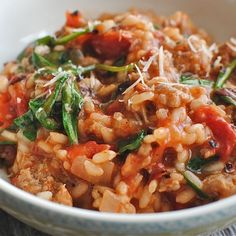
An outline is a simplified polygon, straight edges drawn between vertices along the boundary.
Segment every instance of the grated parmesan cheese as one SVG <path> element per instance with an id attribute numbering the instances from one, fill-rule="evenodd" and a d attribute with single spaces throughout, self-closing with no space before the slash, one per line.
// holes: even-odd
<path id="1" fill-rule="evenodd" d="M 230 43 L 227 42 L 226 44 L 232 51 L 236 52 L 236 44 L 235 46 Z"/>
<path id="2" fill-rule="evenodd" d="M 159 50 L 159 75 L 160 77 L 164 77 L 165 76 L 164 71 L 164 55 L 163 46 L 161 46 Z"/>
<path id="3" fill-rule="evenodd" d="M 230 40 L 230 42 L 234 45 L 236 45 L 236 38 L 231 37 Z"/>
<path id="4" fill-rule="evenodd" d="M 144 66 L 143 71 L 143 72 L 147 72 L 149 68 L 158 55 L 160 53 L 158 52 L 157 52 L 149 58 L 148 61 L 144 62 L 146 61 L 142 62 Z"/>
<path id="5" fill-rule="evenodd" d="M 190 48 L 194 53 L 198 53 L 199 51 L 199 49 L 196 49 L 192 42 L 192 40 L 198 40 L 198 37 L 194 35 L 192 35 L 187 38 L 187 42 Z"/>
<path id="6" fill-rule="evenodd" d="M 17 97 L 16 101 L 18 105 L 19 104 L 20 104 L 22 100 L 21 98 Z"/>
<path id="7" fill-rule="evenodd" d="M 218 67 L 222 65 L 221 63 L 222 57 L 220 56 L 218 56 L 214 62 L 213 66 L 214 68 Z"/>
<path id="8" fill-rule="evenodd" d="M 63 71 L 61 72 L 59 72 L 55 77 L 45 84 L 44 85 L 43 87 L 46 87 L 53 84 L 59 79 L 66 75 L 67 74 Z"/>
<path id="9" fill-rule="evenodd" d="M 137 69 L 139 76 L 139 78 L 129 87 L 122 93 L 124 95 L 125 94 L 132 89 L 138 84 L 141 82 L 143 85 L 146 85 L 144 81 L 144 79 L 142 74 L 138 66 L 135 64 L 135 68 Z"/>

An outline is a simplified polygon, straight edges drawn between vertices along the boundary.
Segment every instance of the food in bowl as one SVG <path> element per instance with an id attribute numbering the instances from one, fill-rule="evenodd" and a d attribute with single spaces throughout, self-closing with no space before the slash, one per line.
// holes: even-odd
<path id="1" fill-rule="evenodd" d="M 178 12 L 169 17 L 158 16 L 152 13 L 131 10 L 122 14 L 105 14 L 95 21 L 88 21 L 77 11 L 67 13 L 66 24 L 53 36 L 46 36 L 37 40 L 31 44 L 13 61 L 5 64 L 4 69 L 0 77 L 0 111 L 1 131 L 0 146 L 2 163 L 7 166 L 8 173 L 12 184 L 39 197 L 65 205 L 108 212 L 125 213 L 144 213 L 177 210 L 201 205 L 236 194 L 235 150 L 236 138 L 235 125 L 236 109 L 235 71 L 236 63 L 236 39 L 232 38 L 226 43 L 219 45 L 213 42 L 207 33 L 193 25 L 187 14 Z"/>

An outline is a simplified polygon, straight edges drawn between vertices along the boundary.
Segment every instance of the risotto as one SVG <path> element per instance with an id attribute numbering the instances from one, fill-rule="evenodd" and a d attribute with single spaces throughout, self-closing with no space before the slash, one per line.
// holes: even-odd
<path id="1" fill-rule="evenodd" d="M 172 211 L 202 205 L 236 194 L 236 147 L 236 133 L 235 129 L 236 117 L 236 91 L 235 87 L 236 71 L 236 39 L 232 38 L 222 44 L 214 44 L 206 32 L 194 26 L 188 15 L 179 11 L 168 17 L 158 16 L 153 13 L 132 10 L 122 14 L 104 14 L 95 21 L 86 20 L 78 11 L 66 13 L 66 24 L 52 36 L 46 36 L 33 42 L 13 61 L 6 63 L 0 77 L 0 163 L 6 167 L 12 184 L 41 198 L 66 205 L 105 212 L 126 213 L 142 213 Z"/>

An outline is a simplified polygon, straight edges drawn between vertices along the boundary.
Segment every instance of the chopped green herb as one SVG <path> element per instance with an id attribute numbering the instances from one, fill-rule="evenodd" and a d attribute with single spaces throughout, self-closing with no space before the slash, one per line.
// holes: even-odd
<path id="1" fill-rule="evenodd" d="M 32 55 L 32 62 L 35 68 L 40 69 L 38 68 L 47 67 L 55 67 L 55 65 L 42 56 L 34 52 Z"/>
<path id="2" fill-rule="evenodd" d="M 189 186 L 198 194 L 198 196 L 204 199 L 211 199 L 211 197 L 206 193 L 195 183 L 194 182 L 191 177 L 191 173 L 190 175 L 191 171 L 189 174 L 189 171 L 185 171 L 183 174 L 184 177 Z"/>
<path id="3" fill-rule="evenodd" d="M 118 149 L 120 154 L 122 154 L 128 151 L 133 151 L 139 148 L 143 140 L 146 135 L 146 133 L 143 129 L 140 133 L 133 137 L 129 138 L 125 140 L 122 140 L 118 142 Z"/>
<path id="4" fill-rule="evenodd" d="M 213 82 L 209 80 L 199 79 L 192 75 L 184 74 L 185 75 L 181 75 L 180 79 L 180 83 L 188 85 L 196 86 L 211 87 L 212 87 L 213 83 Z"/>
<path id="5" fill-rule="evenodd" d="M 203 167 L 204 166 L 209 163 L 213 161 L 215 161 L 219 159 L 219 157 L 218 156 L 214 156 L 212 157 L 211 157 L 207 159 L 205 159 L 201 157 L 197 157 L 191 158 L 187 165 L 187 169 L 195 173 L 200 174 Z"/>
<path id="6" fill-rule="evenodd" d="M 220 89 L 216 89 L 214 92 L 213 97 L 214 101 L 218 104 L 218 103 L 220 104 L 221 102 L 231 105 L 236 106 L 236 90 L 231 88 L 222 88 Z"/>
<path id="7" fill-rule="evenodd" d="M 226 103 L 231 105 L 236 106 L 236 99 L 235 101 L 232 97 L 228 96 L 221 96 L 221 99 Z"/>
<path id="8" fill-rule="evenodd" d="M 14 120 L 14 124 L 19 127 L 22 131 L 24 136 L 30 140 L 30 141 L 34 141 L 36 139 L 37 133 L 37 127 L 35 121 L 34 116 L 31 110 L 29 110 L 29 111 Z"/>
<path id="9" fill-rule="evenodd" d="M 69 138 L 71 144 L 77 144 L 78 142 L 78 136 L 77 119 L 78 113 L 81 108 L 83 102 L 82 97 L 78 91 L 75 83 L 66 83 L 62 90 L 62 108 L 63 124 L 66 132 Z"/>
<path id="10" fill-rule="evenodd" d="M 35 111 L 35 116 L 40 123 L 41 123 L 41 125 L 47 129 L 52 130 L 57 130 L 60 128 L 60 124 L 54 119 L 49 117 L 51 113 L 53 107 L 65 82 L 68 78 L 68 77 L 65 73 L 62 77 L 58 78 L 54 91 L 52 93 L 46 100 L 42 107 L 38 108 L 36 112 Z"/>
<path id="11" fill-rule="evenodd" d="M 51 46 L 55 44 L 55 38 L 51 36 L 47 35 L 49 36 L 46 36 L 37 40 L 36 43 L 38 45 L 46 45 Z"/>
<path id="12" fill-rule="evenodd" d="M 54 44 L 57 45 L 62 45 L 66 44 L 71 41 L 82 35 L 92 32 L 94 29 L 95 28 L 86 27 L 88 28 L 83 28 L 70 34 L 57 39 L 56 39 Z"/>
<path id="13" fill-rule="evenodd" d="M 227 67 L 222 70 L 221 70 L 219 74 L 216 82 L 214 87 L 217 88 L 222 88 L 225 83 L 230 77 L 233 71 L 235 70 L 236 66 L 236 59 L 234 59 Z"/>
<path id="14" fill-rule="evenodd" d="M 120 72 L 125 71 L 129 72 L 133 70 L 135 65 L 136 64 L 132 63 L 124 66 L 111 66 L 104 64 L 97 64 L 95 65 L 96 69 L 98 69 L 110 72 Z"/>

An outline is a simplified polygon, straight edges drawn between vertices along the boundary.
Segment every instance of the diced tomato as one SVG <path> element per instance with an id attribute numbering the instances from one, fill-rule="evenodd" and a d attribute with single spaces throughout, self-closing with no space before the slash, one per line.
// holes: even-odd
<path id="1" fill-rule="evenodd" d="M 15 116 L 14 112 L 11 111 L 10 102 L 11 99 L 9 93 L 7 92 L 0 94 L 0 128 L 6 128 L 11 125 L 12 121 L 15 117 Z"/>
<path id="2" fill-rule="evenodd" d="M 72 146 L 68 148 L 68 155 L 71 160 L 74 160 L 76 157 L 81 156 L 85 156 L 88 158 L 92 158 L 94 154 L 98 153 L 104 150 L 110 149 L 110 146 L 105 144 L 98 144 L 94 141 L 89 141 L 89 142 L 82 144 L 77 144 Z"/>
<path id="3" fill-rule="evenodd" d="M 78 11 L 74 11 L 76 12 L 66 12 L 66 26 L 76 28 L 78 28 L 84 25 L 85 24 L 85 20 L 84 19 Z"/>
<path id="4" fill-rule="evenodd" d="M 112 102 L 107 108 L 106 113 L 109 115 L 111 115 L 115 113 L 116 112 L 120 112 L 123 108 L 123 104 L 120 102 L 116 100 L 117 101 Z"/>
<path id="5" fill-rule="evenodd" d="M 219 145 L 217 152 L 224 161 L 228 160 L 234 147 L 235 147 L 236 141 L 236 133 L 232 126 L 223 119 L 212 106 L 204 106 L 197 109 L 194 114 L 193 119 L 196 122 L 206 123 L 206 124 L 211 130 L 215 138 Z"/>
<path id="6" fill-rule="evenodd" d="M 11 100 L 10 105 L 15 111 L 17 117 L 21 116 L 22 115 L 27 112 L 28 108 L 28 99 L 25 92 L 24 83 L 18 82 L 20 83 L 15 83 L 15 84 L 10 86 L 9 91 L 11 96 Z"/>
<path id="7" fill-rule="evenodd" d="M 103 34 L 94 34 L 90 39 L 86 41 L 84 46 L 89 49 L 100 58 L 106 60 L 106 59 L 110 60 L 114 60 L 119 58 L 122 56 L 127 54 L 129 50 L 130 44 L 131 46 L 130 39 L 126 36 L 122 35 L 120 32 L 114 31 L 109 31 Z"/>

